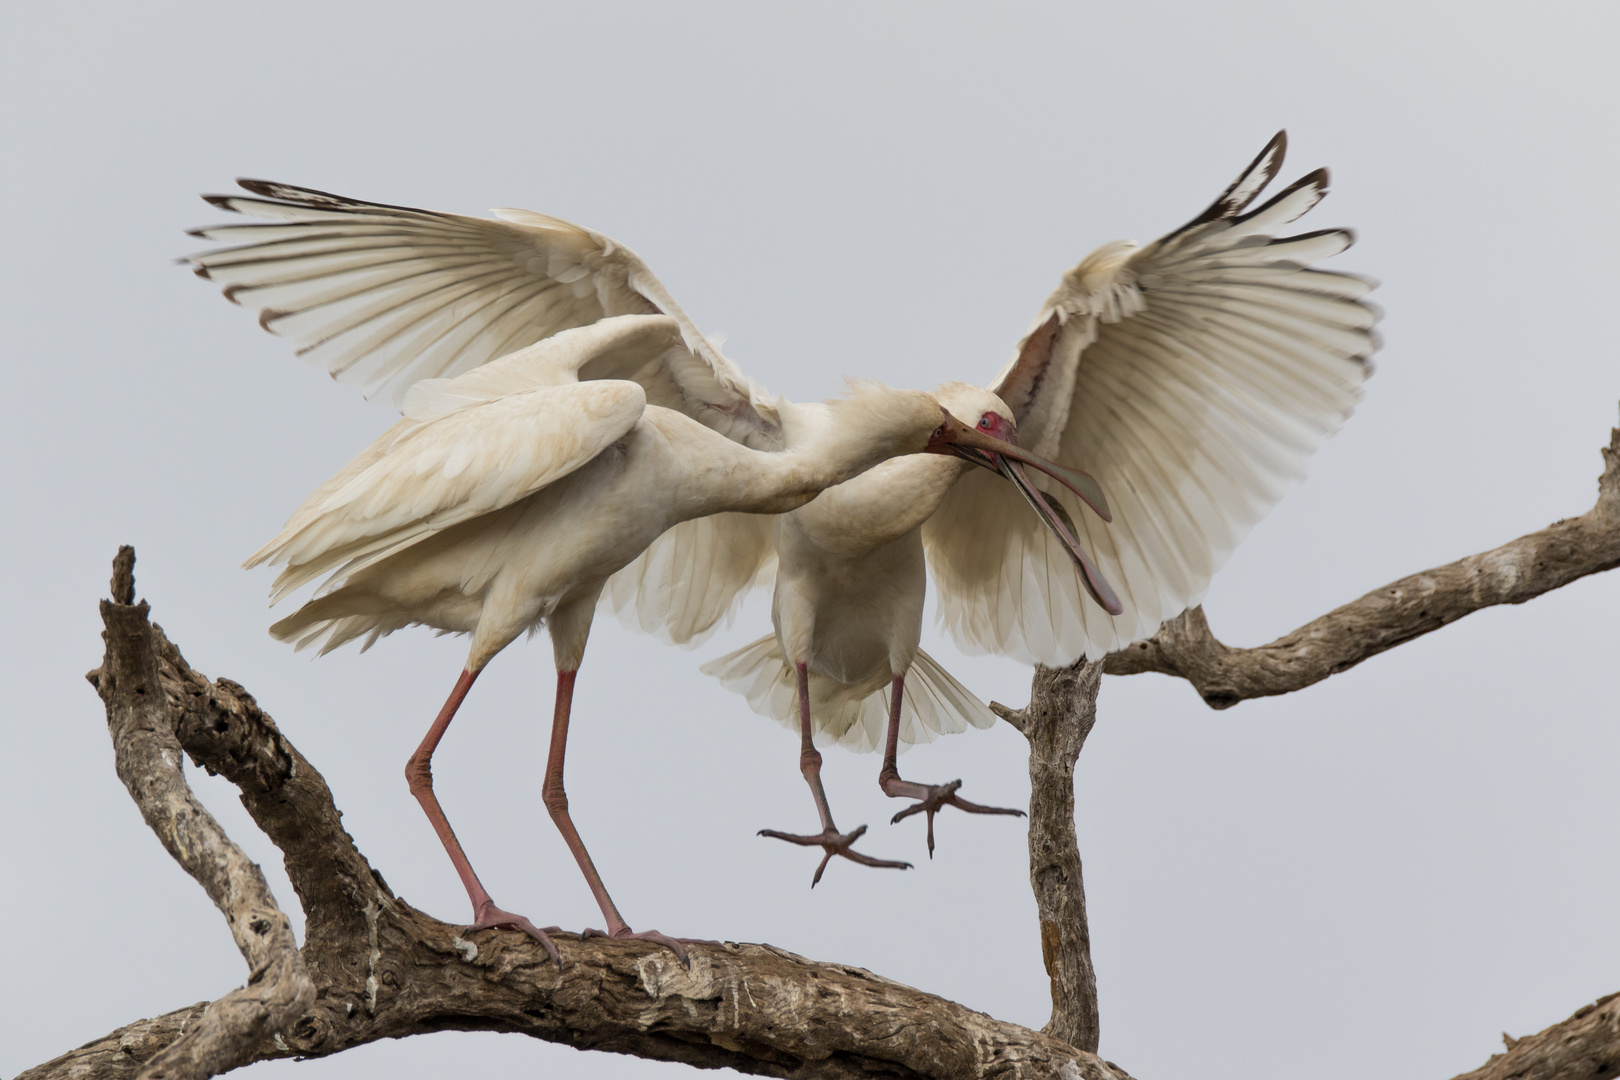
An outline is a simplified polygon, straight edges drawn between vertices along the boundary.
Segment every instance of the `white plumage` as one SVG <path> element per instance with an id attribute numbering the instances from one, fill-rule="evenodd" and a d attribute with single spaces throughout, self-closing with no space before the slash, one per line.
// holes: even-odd
<path id="1" fill-rule="evenodd" d="M 933 571 L 944 625 L 961 646 L 1055 665 L 1101 655 L 1152 634 L 1162 621 L 1198 601 L 1232 549 L 1302 471 L 1305 458 L 1348 417 L 1368 373 L 1378 312 L 1364 300 L 1372 281 L 1313 267 L 1353 243 L 1348 230 L 1278 236 L 1326 194 L 1327 172 L 1313 172 L 1255 210 L 1248 209 L 1280 168 L 1287 142 L 1281 132 L 1226 191 L 1190 223 L 1147 245 L 1107 243 L 1066 274 L 989 390 L 948 383 L 937 396 L 957 416 L 1094 475 L 1113 517 L 1107 521 L 1054 481 L 1033 481 L 1056 513 L 1045 523 L 1021 491 L 950 459 L 913 457 L 891 461 L 772 521 L 735 513 L 685 521 L 668 530 L 608 584 L 602 599 L 627 622 L 678 644 L 702 641 L 751 587 L 775 580 L 774 635 L 706 666 L 763 713 L 794 724 L 794 664 L 804 664 L 817 740 L 874 749 L 884 716 L 890 719 L 884 790 L 920 797 L 931 818 L 944 789 L 900 782 L 892 760 L 898 745 L 991 722 L 988 709 L 917 651 L 927 564 Z M 693 325 L 634 253 L 597 233 L 529 211 L 499 211 L 499 222 L 365 203 L 283 185 L 243 182 L 261 198 L 213 197 L 214 204 L 266 219 L 266 223 L 201 230 L 198 235 L 238 245 L 192 257 L 192 264 L 338 378 L 398 396 L 420 379 L 470 369 L 508 351 L 617 313 L 661 312 L 673 318 L 683 346 L 638 375 L 621 361 L 602 374 L 636 378 L 650 403 L 678 409 L 724 435 L 762 449 L 780 445 L 783 414 Z M 1096 563 L 1085 581 L 1058 532 L 1067 526 Z"/>
<path id="2" fill-rule="evenodd" d="M 1054 483 L 1036 480 L 1113 588 L 1120 610 L 1111 614 L 1076 574 L 1068 548 L 1025 504 L 1016 488 L 949 459 L 898 459 L 838 487 L 777 522 L 776 626 L 784 651 L 750 646 L 704 666 L 759 711 L 789 724 L 794 700 L 780 691 L 795 658 L 808 663 L 819 738 L 871 750 L 885 711 L 892 719 L 880 783 L 889 794 L 919 797 L 925 810 L 942 800 L 968 808 L 942 789 L 900 782 L 895 757 L 900 745 L 991 721 L 977 698 L 951 699 L 947 717 L 914 692 L 926 561 L 933 571 L 943 625 L 962 647 L 1056 666 L 1097 657 L 1153 634 L 1162 621 L 1197 603 L 1233 548 L 1303 471 L 1304 460 L 1347 419 L 1368 373 L 1378 312 L 1364 300 L 1372 281 L 1309 266 L 1351 246 L 1352 234 L 1340 229 L 1280 238 L 1275 233 L 1319 202 L 1328 188 L 1325 170 L 1311 173 L 1253 212 L 1244 213 L 1280 168 L 1286 141 L 1280 133 L 1228 190 L 1192 222 L 1148 246 L 1106 243 L 1065 275 L 989 391 L 948 383 L 935 393 L 953 414 L 1016 434 L 1021 445 L 1091 472 L 1106 494 L 1112 518 L 1107 522 Z M 868 645 L 853 663 L 851 638 Z"/>
<path id="3" fill-rule="evenodd" d="M 468 659 L 455 689 L 405 772 L 469 893 L 476 928 L 507 926 L 529 931 L 556 955 L 547 935 L 524 917 L 499 909 L 479 883 L 432 791 L 430 757 L 478 672 L 520 633 L 546 625 L 560 678 L 544 801 L 582 870 L 614 937 L 634 936 L 611 901 L 568 814 L 561 776 L 574 681 L 603 584 L 682 520 L 733 511 L 777 513 L 800 505 L 821 490 L 896 454 L 950 451 L 957 428 L 928 394 L 858 384 L 848 399 L 823 405 L 778 405 L 779 451 L 753 451 L 678 412 L 649 403 L 649 390 L 682 385 L 687 351 L 677 321 L 662 315 L 625 315 L 565 331 L 459 376 L 416 383 L 405 398 L 405 417 L 298 507 L 280 534 L 247 561 L 286 565 L 275 586 L 276 596 L 328 574 L 317 595 L 271 629 L 278 638 L 327 649 L 415 624 L 472 635 Z M 751 407 L 740 393 L 729 404 L 739 418 Z M 582 376 L 634 371 L 634 380 Z M 685 955 L 680 943 L 650 931 L 651 936 Z"/>
<path id="4" fill-rule="evenodd" d="M 1310 268 L 1354 242 L 1346 229 L 1277 238 L 1276 232 L 1309 210 L 1327 193 L 1326 170 L 1311 173 L 1253 212 L 1243 213 L 1281 165 L 1285 140 L 1279 135 L 1221 198 L 1190 224 L 1147 246 L 1105 244 L 1066 275 L 991 388 L 1012 408 L 1022 444 L 1092 472 L 1107 494 L 1115 517 L 1110 525 L 1082 513 L 1067 493 L 1056 493 L 1125 609 L 1112 618 L 1076 584 L 1068 560 L 1001 487 L 969 475 L 953 488 L 923 532 L 946 627 L 962 646 L 1050 665 L 1097 657 L 1155 633 L 1161 622 L 1201 600 L 1216 569 L 1303 470 L 1305 459 L 1348 418 L 1368 373 L 1378 312 L 1363 300 L 1375 285 L 1365 278 Z"/>

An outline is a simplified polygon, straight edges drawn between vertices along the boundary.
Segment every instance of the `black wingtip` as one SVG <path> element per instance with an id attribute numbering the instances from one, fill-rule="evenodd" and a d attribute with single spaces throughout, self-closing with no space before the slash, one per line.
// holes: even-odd
<path id="1" fill-rule="evenodd" d="M 1237 218 L 1238 221 L 1247 221 L 1266 212 L 1276 205 L 1304 188 L 1315 187 L 1319 192 L 1316 203 L 1328 193 L 1330 176 L 1327 168 L 1323 167 L 1312 171 L 1289 185 L 1256 209 L 1250 211 Z M 1339 230 L 1321 230 L 1325 231 L 1341 231 Z"/>
<path id="2" fill-rule="evenodd" d="M 1205 211 L 1189 223 L 1188 227 L 1237 216 L 1268 186 L 1282 166 L 1287 150 L 1287 129 L 1280 129 L 1240 174 Z"/>
<path id="3" fill-rule="evenodd" d="M 286 186 L 273 182 L 252 178 L 237 177 L 236 182 L 239 187 L 253 194 L 268 198 L 283 198 L 276 190 Z"/>
<path id="4" fill-rule="evenodd" d="M 383 203 L 357 199 L 318 189 L 252 178 L 239 177 L 236 181 L 239 186 L 252 194 L 287 205 L 328 212 L 404 214 L 438 217 L 434 212 L 404 205 Z"/>
<path id="5" fill-rule="evenodd" d="M 203 194 L 199 197 L 209 204 L 219 209 L 231 212 L 239 212 L 230 204 L 236 196 L 213 194 Z"/>

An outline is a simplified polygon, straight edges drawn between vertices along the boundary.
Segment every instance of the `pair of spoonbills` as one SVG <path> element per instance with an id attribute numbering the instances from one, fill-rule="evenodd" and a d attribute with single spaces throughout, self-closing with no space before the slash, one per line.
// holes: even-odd
<path id="1" fill-rule="evenodd" d="M 766 834 L 824 850 L 815 881 L 835 854 L 873 866 L 908 866 L 853 850 L 865 827 L 839 832 L 822 789 L 817 741 L 884 750 L 880 787 L 929 819 L 945 804 L 973 812 L 1014 813 L 961 800 L 956 787 L 902 780 L 898 745 L 994 722 L 987 708 L 919 648 L 927 565 L 933 570 L 946 629 L 964 646 L 1054 665 L 1099 656 L 1142 638 L 1204 594 L 1214 570 L 1354 407 L 1376 342 L 1368 279 L 1312 268 L 1353 243 L 1345 229 L 1277 236 L 1326 194 L 1327 172 L 1313 172 L 1251 211 L 1284 159 L 1281 132 L 1205 212 L 1153 244 L 1107 243 L 1066 274 L 990 390 L 952 381 L 930 395 L 857 382 L 843 401 L 800 405 L 765 393 L 704 337 L 634 252 L 599 234 L 546 215 L 504 208 L 491 220 L 369 203 L 287 185 L 242 180 L 250 196 L 208 196 L 212 204 L 259 220 L 195 232 L 224 245 L 187 261 L 336 378 L 400 402 L 404 418 L 306 501 L 249 564 L 283 564 L 275 598 L 327 574 L 316 596 L 271 629 L 275 637 L 325 650 L 415 624 L 472 635 L 466 667 L 405 772 L 469 893 L 476 927 L 521 928 L 557 955 L 544 929 L 497 906 L 477 879 L 431 789 L 430 756 L 481 669 L 522 631 L 547 626 L 559 676 L 543 798 L 602 910 L 609 935 L 681 944 L 655 931 L 634 935 L 614 906 L 569 816 L 562 772 L 575 676 L 598 603 L 671 642 L 694 642 L 709 634 L 750 588 L 774 578 L 773 633 L 704 668 L 800 734 L 800 763 L 821 820 L 818 834 Z"/>

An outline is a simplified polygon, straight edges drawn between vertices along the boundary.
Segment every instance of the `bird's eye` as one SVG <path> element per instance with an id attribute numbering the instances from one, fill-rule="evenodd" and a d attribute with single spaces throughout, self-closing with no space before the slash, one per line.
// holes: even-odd
<path id="1" fill-rule="evenodd" d="M 992 414 L 987 413 L 982 416 L 978 425 L 980 428 L 989 429 L 992 425 Z"/>

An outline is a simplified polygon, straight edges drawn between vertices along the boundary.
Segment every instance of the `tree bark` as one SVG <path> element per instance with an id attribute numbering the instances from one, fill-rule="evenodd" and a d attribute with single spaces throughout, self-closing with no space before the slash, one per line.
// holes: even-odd
<path id="1" fill-rule="evenodd" d="M 312 1004 L 315 989 L 304 969 L 288 920 L 276 904 L 261 872 L 227 836 L 209 812 L 193 797 L 181 770 L 181 748 L 169 716 L 145 603 L 133 605 L 133 550 L 125 546 L 115 560 L 112 587 L 119 600 L 101 602 L 106 652 L 104 663 L 90 678 L 105 702 L 117 773 L 162 845 L 203 888 L 224 915 L 250 971 L 247 984 L 210 1005 L 144 1065 L 142 1080 L 198 1080 L 241 1065 L 243 1048 L 284 1027 Z"/>
<path id="2" fill-rule="evenodd" d="M 1580 1008 L 1568 1019 L 1537 1034 L 1517 1039 L 1504 1034 L 1505 1053 L 1492 1056 L 1482 1068 L 1457 1076 L 1454 1080 L 1611 1080 L 1620 1076 L 1620 993 L 1614 993 Z"/>
<path id="3" fill-rule="evenodd" d="M 1199 608 L 1167 622 L 1154 638 L 1097 662 L 1036 671 L 1029 707 L 991 706 L 1027 736 L 1031 749 L 1030 863 L 1054 1008 L 1044 1032 L 1029 1031 L 855 968 L 813 962 L 767 945 L 695 943 L 690 969 L 653 943 L 555 935 L 564 960 L 560 968 L 527 936 L 498 931 L 468 932 L 428 917 L 396 898 L 352 842 L 322 778 L 240 685 L 195 673 L 133 597 L 133 552 L 123 548 L 114 564 L 113 601 L 102 604 L 107 654 L 90 679 L 105 701 L 118 774 L 163 844 L 219 906 L 249 967 L 248 984 L 223 998 L 134 1023 L 21 1075 L 20 1080 L 96 1080 L 131 1077 L 200 1078 L 260 1059 L 330 1054 L 377 1039 L 441 1030 L 507 1030 L 570 1045 L 776 1077 L 1129 1080 L 1123 1069 L 1097 1058 L 1098 1011 L 1073 810 L 1073 766 L 1094 723 L 1100 675 L 1157 671 L 1189 679 L 1213 708 L 1302 688 L 1488 605 L 1520 602 L 1620 564 L 1620 430 L 1615 430 L 1593 510 L 1496 549 L 1397 581 L 1258 649 L 1230 649 L 1213 638 Z M 1615 993 L 1532 1037 L 1505 1040 L 1509 1049 L 1459 1080 L 1620 1078 L 1620 995 Z M 282 852 L 306 916 L 306 942 L 299 950 L 261 875 L 193 797 L 179 767 L 182 748 L 197 764 L 237 784 L 249 813 Z"/>
<path id="4" fill-rule="evenodd" d="M 379 1039 L 443 1030 L 505 1030 L 575 1046 L 768 1076 L 824 1080 L 875 1078 L 1130 1080 L 1125 1072 L 1058 1038 L 1001 1021 L 854 967 L 817 963 L 765 944 L 694 943 L 690 969 L 660 945 L 556 933 L 560 968 L 526 935 L 495 930 L 473 932 L 432 919 L 394 896 L 345 832 L 325 781 L 241 686 L 197 674 L 147 616 L 147 604 L 103 603 L 108 656 L 90 678 L 104 697 L 120 771 L 151 827 L 224 910 L 253 969 L 248 986 L 221 999 L 132 1024 L 21 1075 L 20 1080 L 121 1080 L 128 1077 L 204 1077 L 261 1059 L 325 1055 Z M 249 814 L 281 850 L 307 919 L 306 943 L 299 952 L 259 873 L 193 798 L 180 770 L 181 748 L 200 766 L 237 784 Z M 131 553 L 122 554 L 120 599 L 132 602 Z"/>
<path id="5" fill-rule="evenodd" d="M 1104 665 L 1083 661 L 1066 668 L 1036 667 L 1028 707 L 1016 711 L 994 702 L 990 707 L 1024 734 L 1030 745 L 1029 772 L 1031 783 L 1028 840 L 1031 885 L 1037 902 L 1043 961 L 1050 983 L 1052 1013 L 1043 1031 L 1093 1053 L 1099 1048 L 1100 1024 L 1097 986 L 1091 957 L 1081 862 L 1074 822 L 1074 767 L 1094 723 Z"/>

